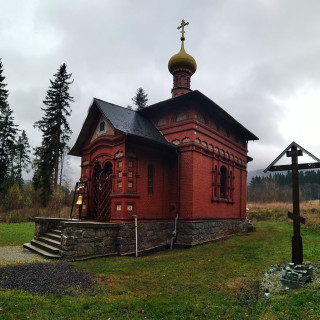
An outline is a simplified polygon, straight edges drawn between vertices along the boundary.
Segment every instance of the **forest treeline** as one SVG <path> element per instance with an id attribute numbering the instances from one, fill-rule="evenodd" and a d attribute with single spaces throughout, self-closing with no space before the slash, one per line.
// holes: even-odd
<path id="1" fill-rule="evenodd" d="M 41 119 L 35 121 L 33 126 L 38 129 L 42 137 L 41 144 L 32 149 L 29 144 L 29 140 L 25 131 L 20 129 L 15 122 L 13 111 L 8 101 L 9 93 L 5 80 L 3 64 L 0 57 L 0 211 L 24 208 L 37 208 L 41 207 L 58 208 L 72 205 L 73 189 L 64 173 L 67 162 L 67 155 L 70 149 L 69 144 L 72 132 L 68 120 L 72 112 L 71 105 L 74 99 L 69 92 L 70 87 L 73 83 L 72 74 L 67 72 L 67 66 L 64 62 L 53 76 L 53 80 L 49 79 L 49 87 L 46 93 L 41 110 L 42 115 Z M 145 107 L 148 100 L 147 95 L 143 89 L 139 88 L 132 100 L 134 104 L 138 110 Z M 33 171 L 32 181 L 25 183 L 22 174 L 28 172 Z M 136 109 L 135 107 L 128 106 L 129 109 Z"/>
<path id="2" fill-rule="evenodd" d="M 69 151 L 68 143 L 72 133 L 67 119 L 71 113 L 70 102 L 74 102 L 69 93 L 69 86 L 74 82 L 70 79 L 72 75 L 67 73 L 66 64 L 62 64 L 54 76 L 54 80 L 50 80 L 50 85 L 44 100 L 42 110 L 43 114 L 42 118 L 34 123 L 34 127 L 38 129 L 42 136 L 41 145 L 31 149 L 27 135 L 15 122 L 13 111 L 8 101 L 9 93 L 5 79 L 2 61 L 0 57 L 0 209 L 8 210 L 32 207 L 47 206 L 53 203 L 55 207 L 70 204 L 71 191 L 67 183 L 63 179 L 63 174 L 65 163 L 65 156 Z M 22 174 L 32 169 L 34 173 L 32 181 L 26 184 Z"/>
<path id="3" fill-rule="evenodd" d="M 264 177 L 258 176 L 252 177 L 248 187 L 248 202 L 292 202 L 292 176 L 291 171 L 284 173 L 277 173 Z M 299 171 L 299 178 L 300 201 L 304 201 L 320 199 L 320 170 L 308 170 L 306 171 Z"/>

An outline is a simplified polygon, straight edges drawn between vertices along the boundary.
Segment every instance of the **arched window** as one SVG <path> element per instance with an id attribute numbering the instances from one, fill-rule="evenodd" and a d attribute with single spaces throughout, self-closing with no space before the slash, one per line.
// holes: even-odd
<path id="1" fill-rule="evenodd" d="M 160 118 L 158 121 L 157 125 L 160 126 L 165 125 L 167 123 L 166 118 L 162 117 L 164 118 Z"/>
<path id="2" fill-rule="evenodd" d="M 211 125 L 211 126 L 214 130 L 218 130 L 216 123 L 213 119 Z"/>
<path id="3" fill-rule="evenodd" d="M 228 197 L 227 193 L 228 189 L 228 172 L 226 167 L 225 166 L 221 166 L 220 171 L 220 198 L 227 199 Z"/>
<path id="4" fill-rule="evenodd" d="M 179 113 L 176 118 L 176 122 L 178 122 L 183 121 L 187 119 L 187 117 L 186 113 Z"/>
<path id="5" fill-rule="evenodd" d="M 232 199 L 233 197 L 233 174 L 231 170 L 229 173 L 229 198 Z"/>
<path id="6" fill-rule="evenodd" d="M 172 142 L 173 144 L 178 145 L 180 144 L 180 141 L 178 139 L 174 139 Z"/>
<path id="7" fill-rule="evenodd" d="M 217 166 L 215 166 L 214 169 L 214 197 L 218 198 L 216 197 L 218 197 L 218 173 Z"/>
<path id="8" fill-rule="evenodd" d="M 154 176 L 154 167 L 151 163 L 148 167 L 148 193 L 149 195 L 153 195 Z"/>
<path id="9" fill-rule="evenodd" d="M 205 124 L 206 123 L 205 116 L 204 118 L 203 114 L 199 113 L 197 115 L 197 120 L 202 123 Z"/>
<path id="10" fill-rule="evenodd" d="M 100 132 L 105 132 L 105 122 L 103 121 L 101 122 L 100 123 Z"/>

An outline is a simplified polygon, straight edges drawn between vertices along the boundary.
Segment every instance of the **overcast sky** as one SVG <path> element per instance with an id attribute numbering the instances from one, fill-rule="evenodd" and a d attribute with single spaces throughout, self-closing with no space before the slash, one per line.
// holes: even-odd
<path id="1" fill-rule="evenodd" d="M 198 0 L 163 0 L 159 1 L 145 0 L 0 0 L 0 50 L 9 96 L 9 103 L 14 112 L 15 122 L 26 131 L 33 148 L 41 144 L 41 133 L 33 127 L 34 122 L 42 118 L 41 107 L 50 83 L 61 64 L 66 63 L 68 72 L 73 74 L 74 82 L 69 90 L 76 100 L 72 105 L 72 115 L 69 120 L 73 133 L 70 145 L 75 142 L 93 97 L 123 106 L 131 104 L 137 88 L 142 86 L 148 94 L 148 105 L 171 98 L 172 77 L 167 68 L 169 58 L 180 50 L 180 34 L 177 29 L 182 19 L 187 20 L 185 48 L 197 61 L 198 68 L 191 80 L 191 89 L 197 89 L 214 101 L 252 132 L 259 137 L 259 141 L 249 142 L 249 155 L 255 159 L 249 165 L 248 170 L 265 169 L 293 140 L 320 158 L 319 124 L 320 108 L 320 0 Z M 69 173 L 74 182 L 79 176 L 80 159 L 72 156 Z"/>

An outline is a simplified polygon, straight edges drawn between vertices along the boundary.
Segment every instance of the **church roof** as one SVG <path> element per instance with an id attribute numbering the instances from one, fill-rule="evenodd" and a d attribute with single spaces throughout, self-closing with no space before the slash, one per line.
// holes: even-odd
<path id="1" fill-rule="evenodd" d="M 213 101 L 199 91 L 195 90 L 190 92 L 189 92 L 149 106 L 138 111 L 142 116 L 148 116 L 152 114 L 157 112 L 157 110 L 172 112 L 173 110 L 177 110 L 180 106 L 183 107 L 191 107 L 196 108 L 202 111 L 205 111 L 209 114 L 213 115 L 217 118 L 231 126 L 233 129 L 239 133 L 240 136 L 246 140 L 259 140 L 259 138 L 252 133 L 230 115 L 218 105 Z"/>
<path id="2" fill-rule="evenodd" d="M 123 133 L 140 137 L 159 143 L 172 147 L 176 146 L 169 142 L 165 138 L 150 120 L 144 117 L 137 112 L 129 109 L 94 98 L 88 112 L 87 118 L 85 120 L 77 140 L 75 144 L 69 153 L 70 155 L 81 156 L 81 150 L 88 138 L 88 133 L 92 131 L 92 127 L 96 125 L 98 113 L 97 109 L 109 120 L 115 129 Z"/>

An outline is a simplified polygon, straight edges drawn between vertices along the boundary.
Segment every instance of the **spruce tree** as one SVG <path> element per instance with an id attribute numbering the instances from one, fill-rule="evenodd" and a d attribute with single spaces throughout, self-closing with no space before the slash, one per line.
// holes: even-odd
<path id="1" fill-rule="evenodd" d="M 23 130 L 21 134 L 18 138 L 18 140 L 15 147 L 15 172 L 16 180 L 20 186 L 21 188 L 23 184 L 22 173 L 23 169 L 24 170 L 28 171 L 28 168 L 31 162 L 30 155 L 30 147 L 29 143 L 28 138 L 25 131 Z"/>
<path id="2" fill-rule="evenodd" d="M 146 107 L 147 105 L 148 97 L 147 99 L 148 94 L 145 93 L 144 89 L 140 87 L 139 89 L 138 87 L 136 94 L 132 99 L 133 103 L 137 106 L 137 110 L 140 110 Z"/>
<path id="3" fill-rule="evenodd" d="M 70 80 L 72 74 L 67 74 L 67 67 L 65 63 L 60 66 L 60 67 L 55 75 L 54 81 L 50 80 L 50 86 L 44 101 L 45 107 L 40 109 L 44 110 L 44 115 L 41 120 L 38 121 L 33 125 L 42 131 L 42 143 L 40 147 L 36 148 L 36 154 L 38 158 L 36 173 L 40 178 L 42 190 L 42 200 L 44 205 L 46 205 L 52 191 L 52 187 L 56 187 L 58 183 L 59 167 L 59 163 L 61 156 L 66 148 L 72 132 L 67 119 L 71 114 L 70 102 L 74 101 L 69 92 L 69 86 L 74 82 Z"/>
<path id="4" fill-rule="evenodd" d="M 4 194 L 9 186 L 8 179 L 11 173 L 10 169 L 13 165 L 12 161 L 14 152 L 15 143 L 15 139 L 17 131 L 17 127 L 14 123 L 14 119 L 12 115 L 13 112 L 10 108 L 7 100 L 8 98 L 8 91 L 6 88 L 7 84 L 4 83 L 5 78 L 2 73 L 3 73 L 3 66 L 0 58 L 0 193 Z"/>

